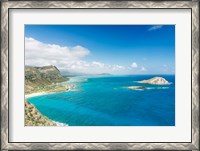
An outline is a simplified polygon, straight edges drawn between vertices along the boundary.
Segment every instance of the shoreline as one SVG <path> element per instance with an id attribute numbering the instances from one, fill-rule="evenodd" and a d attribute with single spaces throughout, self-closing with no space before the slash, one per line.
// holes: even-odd
<path id="1" fill-rule="evenodd" d="M 74 85 L 67 85 L 68 89 L 64 91 L 59 91 L 53 92 L 55 91 L 49 92 L 37 92 L 29 94 L 25 94 L 25 99 L 31 98 L 32 97 L 45 95 L 57 93 L 62 92 L 67 92 L 73 89 L 74 87 Z"/>
<path id="2" fill-rule="evenodd" d="M 58 92 L 35 92 L 37 93 L 25 94 L 25 99 L 27 99 L 32 97 L 45 95 L 57 93 Z"/>
<path id="3" fill-rule="evenodd" d="M 70 126 L 67 124 L 56 121 L 53 120 L 44 115 L 31 103 L 26 100 L 25 101 L 25 126 Z"/>
<path id="4" fill-rule="evenodd" d="M 48 118 L 50 120 L 56 124 L 56 126 L 70 126 L 67 124 L 63 123 L 52 120 Z"/>
<path id="5" fill-rule="evenodd" d="M 46 123 L 47 121 L 48 123 L 48 121 L 53 123 L 52 127 L 53 126 L 61 126 L 59 127 L 70 126 L 67 124 L 63 123 L 56 121 L 55 121 L 51 119 L 46 116 L 45 116 L 42 114 L 40 112 L 34 105 L 29 102 L 28 102 L 28 98 L 39 96 L 47 95 L 57 93 L 63 92 L 67 92 L 71 90 L 76 86 L 73 85 L 65 85 L 67 89 L 63 91 L 64 90 L 59 91 L 45 92 L 46 91 L 40 92 L 36 92 L 28 94 L 25 94 L 25 101 L 26 101 L 33 106 L 33 108 L 35 108 L 37 113 L 34 113 L 34 115 L 32 115 L 33 117 L 37 115 L 38 114 L 47 119 Z M 30 116 L 30 112 L 29 114 L 26 115 L 29 116 Z M 36 121 L 38 120 L 36 119 L 35 119 Z M 34 126 L 36 126 L 35 124 Z"/>

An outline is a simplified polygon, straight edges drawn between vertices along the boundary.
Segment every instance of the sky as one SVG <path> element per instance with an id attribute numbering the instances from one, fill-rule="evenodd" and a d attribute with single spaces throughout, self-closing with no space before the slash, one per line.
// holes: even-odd
<path id="1" fill-rule="evenodd" d="M 25 65 L 34 66 L 39 66 L 54 65 L 62 72 L 80 73 L 87 74 L 96 74 L 107 73 L 119 75 L 149 74 L 175 74 L 175 25 L 25 25 Z"/>

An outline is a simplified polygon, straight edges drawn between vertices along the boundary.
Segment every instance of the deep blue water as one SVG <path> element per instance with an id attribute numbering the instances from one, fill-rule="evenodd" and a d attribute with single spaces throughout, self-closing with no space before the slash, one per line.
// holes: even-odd
<path id="1" fill-rule="evenodd" d="M 67 92 L 63 92 L 40 96 L 29 98 L 28 101 L 35 105 L 42 114 L 55 121 L 68 124 L 70 126 L 175 126 L 175 75 L 160 75 L 173 84 L 169 85 L 159 85 L 141 84 L 136 81 L 141 80 L 148 79 L 154 77 L 153 75 L 136 75 L 134 76 L 122 76 L 88 77 L 74 77 L 67 83 L 76 85 L 72 91 Z M 138 86 L 143 85 L 148 87 L 150 89 L 144 90 L 130 90 L 125 87 L 128 86 Z"/>

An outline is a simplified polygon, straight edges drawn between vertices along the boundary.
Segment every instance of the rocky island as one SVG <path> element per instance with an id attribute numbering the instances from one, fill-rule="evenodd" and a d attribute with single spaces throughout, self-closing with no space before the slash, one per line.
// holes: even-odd
<path id="1" fill-rule="evenodd" d="M 161 77 L 155 77 L 147 80 L 137 81 L 140 83 L 152 84 L 159 85 L 167 85 L 172 84 L 165 79 Z"/>
<path id="2" fill-rule="evenodd" d="M 172 84 L 165 79 L 161 77 L 155 77 L 147 80 L 138 81 L 138 83 L 150 84 L 157 85 L 167 85 Z M 151 89 L 151 88 L 144 86 L 128 86 L 127 88 L 131 90 L 142 90 Z M 156 89 L 166 89 L 169 87 L 156 87 Z"/>
<path id="3" fill-rule="evenodd" d="M 40 95 L 48 93 L 57 92 L 68 91 L 73 86 L 69 85 L 64 85 L 59 83 L 67 81 L 70 79 L 63 77 L 57 67 L 50 65 L 51 66 L 37 67 L 25 66 L 25 97 L 27 98 L 33 96 Z M 56 122 L 52 121 L 46 117 L 41 114 L 36 108 L 35 106 L 30 103 L 26 100 L 25 101 L 25 125 L 28 126 L 51 126 L 60 125 Z"/>

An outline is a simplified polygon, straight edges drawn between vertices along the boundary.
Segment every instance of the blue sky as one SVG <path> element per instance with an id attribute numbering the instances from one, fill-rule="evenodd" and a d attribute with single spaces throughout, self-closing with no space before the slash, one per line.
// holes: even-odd
<path id="1" fill-rule="evenodd" d="M 26 39 L 25 44 L 25 52 L 26 60 L 25 62 L 27 65 L 40 66 L 52 64 L 58 66 L 59 70 L 81 73 L 103 73 L 108 72 L 114 74 L 174 74 L 175 66 L 175 25 L 25 25 L 25 35 Z"/>

